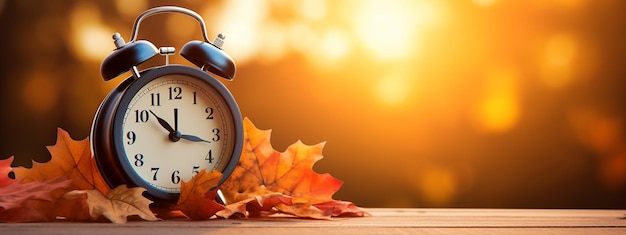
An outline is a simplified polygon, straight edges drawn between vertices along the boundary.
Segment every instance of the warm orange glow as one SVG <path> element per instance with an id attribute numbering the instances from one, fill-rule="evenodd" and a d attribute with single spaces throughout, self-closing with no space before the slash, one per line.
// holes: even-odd
<path id="1" fill-rule="evenodd" d="M 626 189 L 626 113 L 624 103 L 626 66 L 622 65 L 626 27 L 621 27 L 620 20 L 626 1 L 552 0 L 507 1 L 501 0 L 438 1 L 434 0 L 293 0 L 287 1 L 230 0 L 226 1 L 180 1 L 175 4 L 198 12 L 205 19 L 210 41 L 222 32 L 227 37 L 222 49 L 234 60 L 237 68 L 235 81 L 221 80 L 232 92 L 242 112 L 261 127 L 275 130 L 272 144 L 279 150 L 300 139 L 306 143 L 328 142 L 323 161 L 317 166 L 320 173 L 328 172 L 346 182 L 335 198 L 354 201 L 365 207 L 455 206 L 476 207 L 601 207 L 622 206 Z M 39 139 L 40 143 L 13 141 L 17 132 L 29 138 L 45 138 L 39 133 L 62 126 L 78 137 L 87 135 L 96 109 L 106 94 L 129 76 L 130 71 L 106 83 L 101 78 L 99 68 L 101 62 L 114 48 L 110 35 L 118 31 L 128 40 L 136 16 L 148 8 L 163 5 L 162 1 L 143 0 L 102 2 L 72 1 L 61 7 L 50 1 L 0 1 L 0 11 L 8 32 L 1 37 L 6 62 L 0 71 L 4 98 L 0 100 L 7 111 L 0 122 L 4 156 L 35 155 L 14 153 L 15 148 L 28 150 L 51 143 L 51 139 Z M 199 38 L 199 26 L 189 17 L 177 14 L 163 14 L 143 22 L 139 36 L 161 46 L 175 46 L 178 52 L 169 57 L 171 63 L 191 64 L 179 55 L 182 44 Z M 164 63 L 163 57 L 158 56 L 139 66 L 140 70 Z"/>
<path id="2" fill-rule="evenodd" d="M 182 46 L 184 42 L 192 40 L 203 40 L 200 36 L 200 29 L 199 25 L 195 20 L 191 18 L 186 16 L 170 14 L 171 15 L 166 15 L 167 19 L 164 26 L 165 35 L 173 41 Z M 174 46 L 172 45 L 156 45 L 157 47 L 162 46 Z"/>
<path id="3" fill-rule="evenodd" d="M 417 49 L 419 38 L 420 28 L 425 21 L 430 20 L 428 17 L 437 13 L 433 7 L 425 3 L 417 4 L 413 1 L 392 1 L 372 0 L 370 1 L 361 1 L 355 6 L 354 19 L 355 29 L 359 39 L 372 54 L 375 58 L 386 59 L 405 59 L 413 55 Z"/>
<path id="4" fill-rule="evenodd" d="M 483 7 L 487 7 L 492 5 L 496 3 L 498 1 L 496 0 L 473 0 L 474 3 L 478 5 Z"/>
<path id="5" fill-rule="evenodd" d="M 57 83 L 52 79 L 50 79 L 50 75 L 42 72 L 35 72 L 26 81 L 22 89 L 22 95 L 21 97 L 25 104 L 27 108 L 34 112 L 39 113 L 45 113 L 53 110 L 58 103 L 59 97 L 59 88 Z"/>
<path id="6" fill-rule="evenodd" d="M 452 200 L 456 194 L 458 190 L 457 180 L 454 171 L 448 168 L 440 166 L 433 166 L 422 169 L 418 179 L 416 179 L 417 188 L 421 194 L 430 204 L 438 206 L 444 206 Z"/>
<path id="7" fill-rule="evenodd" d="M 546 44 L 545 51 L 545 56 L 543 68 L 543 75 L 542 82 L 547 86 L 553 88 L 558 88 L 568 84 L 574 75 L 571 68 L 574 59 L 577 51 L 577 44 L 573 36 L 566 33 L 559 33 L 550 37 Z"/>
<path id="8" fill-rule="evenodd" d="M 135 17 L 143 11 L 148 8 L 148 4 L 147 0 L 135 0 L 131 1 L 123 0 L 115 0 L 115 4 L 116 10 L 120 13 L 125 17 L 127 17 L 131 18 Z"/>
<path id="9" fill-rule="evenodd" d="M 321 20 L 327 15 L 327 8 L 328 8 L 326 0 L 303 0 L 299 1 L 295 1 L 294 4 L 298 4 L 298 9 L 300 13 L 305 19 L 310 20 L 316 21 Z"/>
<path id="10" fill-rule="evenodd" d="M 72 43 L 71 45 L 74 53 L 79 57 L 88 60 L 99 61 L 106 57 L 114 48 L 111 37 L 114 31 L 100 22 L 100 15 L 95 5 L 83 3 L 75 6 L 71 14 L 72 36 Z"/>
<path id="11" fill-rule="evenodd" d="M 397 104 L 405 100 L 409 92 L 409 85 L 406 78 L 401 75 L 389 75 L 391 76 L 381 78 L 376 87 L 376 93 L 379 99 L 385 103 L 391 105 Z"/>
<path id="12" fill-rule="evenodd" d="M 486 79 L 484 90 L 483 97 L 479 102 L 476 108 L 476 116 L 478 124 L 487 131 L 494 132 L 499 132 L 506 131 L 512 128 L 517 122 L 520 114 L 518 97 L 517 96 L 517 78 L 513 71 L 509 69 L 498 69 L 491 72 Z"/>
<path id="13" fill-rule="evenodd" d="M 212 22 L 214 22 L 212 27 L 209 32 L 216 34 L 209 37 L 214 37 L 218 33 L 222 33 L 227 36 L 223 49 L 228 51 L 230 56 L 236 59 L 239 64 L 246 63 L 253 59 L 256 54 L 263 50 L 263 44 L 268 42 L 260 41 L 264 29 L 262 23 L 266 19 L 267 11 L 266 1 L 251 1 L 240 0 L 236 1 L 226 1 L 219 11 L 214 10 L 213 5 L 208 4 L 205 9 L 201 14 Z"/>
<path id="14" fill-rule="evenodd" d="M 601 170 L 599 176 L 600 179 L 606 188 L 617 191 L 626 184 L 626 148 L 625 148 L 620 151 L 610 156 L 605 160 L 601 166 Z"/>

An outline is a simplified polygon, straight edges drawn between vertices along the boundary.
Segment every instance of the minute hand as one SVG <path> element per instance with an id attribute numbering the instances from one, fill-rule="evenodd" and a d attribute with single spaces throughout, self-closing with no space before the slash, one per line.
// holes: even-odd
<path id="1" fill-rule="evenodd" d="M 201 142 L 212 143 L 208 141 L 196 136 L 191 135 L 187 135 L 183 134 L 182 136 L 181 134 L 181 138 L 189 141 L 196 142 Z"/>

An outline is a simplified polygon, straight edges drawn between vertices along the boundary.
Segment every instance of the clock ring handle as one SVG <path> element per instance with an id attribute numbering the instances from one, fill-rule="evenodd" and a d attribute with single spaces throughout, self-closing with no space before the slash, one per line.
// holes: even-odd
<path id="1" fill-rule="evenodd" d="M 138 30 L 141 22 L 147 17 L 163 13 L 181 13 L 192 17 L 198 21 L 200 25 L 204 41 L 210 43 L 207 33 L 205 23 L 202 17 L 197 13 L 191 10 L 185 8 L 174 6 L 163 6 L 159 7 L 155 7 L 145 11 L 139 15 L 134 23 L 133 28 L 131 35 L 131 40 L 128 42 L 135 42 L 137 38 Z"/>

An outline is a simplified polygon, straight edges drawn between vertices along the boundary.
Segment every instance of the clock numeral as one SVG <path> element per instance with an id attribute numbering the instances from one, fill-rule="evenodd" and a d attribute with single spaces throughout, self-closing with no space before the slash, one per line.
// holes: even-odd
<path id="1" fill-rule="evenodd" d="M 169 87 L 169 100 L 178 99 L 182 99 L 182 88 L 180 87 Z"/>
<path id="2" fill-rule="evenodd" d="M 194 176 L 199 173 L 200 166 L 193 166 L 192 171 L 192 176 Z"/>
<path id="3" fill-rule="evenodd" d="M 130 145 L 134 144 L 136 140 L 136 133 L 135 135 L 134 131 L 129 131 L 127 134 L 128 141 L 127 144 Z"/>
<path id="4" fill-rule="evenodd" d="M 194 90 L 193 95 L 193 104 L 197 104 L 197 94 Z"/>
<path id="5" fill-rule="evenodd" d="M 211 131 L 213 132 L 215 136 L 211 139 L 216 142 L 220 140 L 221 139 L 220 134 L 220 130 L 217 128 L 215 128 Z"/>
<path id="6" fill-rule="evenodd" d="M 147 122 L 149 119 L 149 112 L 146 110 L 135 110 L 136 119 L 136 123 L 142 122 L 143 123 Z"/>
<path id="7" fill-rule="evenodd" d="M 136 167 L 140 167 L 144 165 L 143 158 L 145 157 L 141 154 L 137 154 L 133 157 L 135 158 L 134 164 Z"/>
<path id="8" fill-rule="evenodd" d="M 157 174 L 160 168 L 153 168 L 155 167 L 151 168 L 151 172 L 153 172 L 153 181 L 157 181 Z"/>
<path id="9" fill-rule="evenodd" d="M 151 106 L 160 106 L 160 93 L 151 93 Z"/>
<path id="10" fill-rule="evenodd" d="M 177 170 L 176 170 L 172 173 L 171 178 L 171 182 L 175 184 L 176 184 L 180 183 L 181 179 L 179 175 L 180 172 Z"/>
<path id="11" fill-rule="evenodd" d="M 205 113 L 206 113 L 209 115 L 205 118 L 208 119 L 214 119 L 214 109 L 210 107 L 208 107 L 205 109 Z"/>
<path id="12" fill-rule="evenodd" d="M 213 158 L 212 154 L 212 150 L 209 150 L 208 154 L 205 156 L 205 160 L 207 160 L 210 162 L 208 163 L 213 163 L 214 158 Z"/>

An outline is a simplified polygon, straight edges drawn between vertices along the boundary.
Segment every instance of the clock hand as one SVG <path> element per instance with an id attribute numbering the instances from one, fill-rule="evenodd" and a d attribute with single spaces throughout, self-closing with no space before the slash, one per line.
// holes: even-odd
<path id="1" fill-rule="evenodd" d="M 160 125 L 165 128 L 168 132 L 173 133 L 177 132 L 175 131 L 177 130 L 173 129 L 169 123 L 155 114 L 153 111 L 149 110 L 150 113 L 154 115 L 157 119 Z"/>
<path id="2" fill-rule="evenodd" d="M 178 109 L 176 108 L 174 108 L 174 127 L 175 125 L 174 129 L 177 133 L 178 130 Z"/>
<path id="3" fill-rule="evenodd" d="M 160 125 L 166 129 L 169 133 L 169 137 L 171 141 L 176 142 L 182 138 L 183 139 L 194 142 L 203 142 L 210 143 L 210 141 L 205 140 L 199 137 L 191 135 L 186 135 L 182 134 L 177 130 L 178 128 L 178 109 L 174 109 L 174 120 L 175 128 L 172 128 L 170 124 L 166 121 L 155 114 L 153 111 L 149 110 L 150 114 L 151 112 L 154 117 L 156 117 Z"/>
<path id="4" fill-rule="evenodd" d="M 210 143 L 210 142 L 199 137 L 191 135 L 183 135 L 185 134 L 181 135 L 180 137 L 189 141 L 196 142 L 203 142 Z"/>
<path id="5" fill-rule="evenodd" d="M 168 137 L 172 142 L 176 142 L 179 141 L 182 135 L 181 133 L 174 129 L 173 129 L 169 123 L 163 119 L 157 116 L 153 111 L 149 110 L 157 119 L 160 125 L 166 129 L 169 133 Z M 175 114 L 177 114 L 176 110 L 175 108 Z M 177 121 L 177 118 L 175 118 L 176 120 L 174 121 Z"/>
<path id="6" fill-rule="evenodd" d="M 174 128 L 178 134 L 179 134 L 180 138 L 185 139 L 189 141 L 196 142 L 203 142 L 210 143 L 210 142 L 199 137 L 191 135 L 180 134 L 180 133 L 178 130 L 178 109 L 175 108 L 174 111 Z"/>

